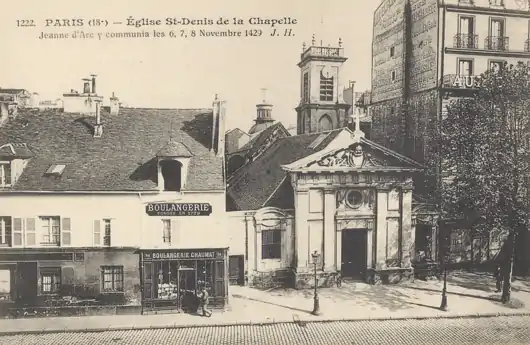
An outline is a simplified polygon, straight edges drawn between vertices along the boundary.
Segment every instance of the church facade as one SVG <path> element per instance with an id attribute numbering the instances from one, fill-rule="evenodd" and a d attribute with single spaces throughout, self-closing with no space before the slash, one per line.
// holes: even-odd
<path id="1" fill-rule="evenodd" d="M 413 277 L 417 251 L 416 244 L 418 209 L 413 197 L 413 176 L 423 171 L 423 165 L 367 139 L 361 129 L 358 115 L 353 130 L 348 128 L 348 104 L 344 102 L 340 93 L 340 70 L 345 59 L 341 45 L 336 48 L 314 46 L 314 42 L 301 55 L 301 101 L 297 109 L 298 135 L 281 137 L 270 143 L 261 154 L 235 171 L 228 179 L 227 194 L 228 216 L 233 234 L 230 240 L 230 273 L 242 272 L 244 283 L 264 288 L 282 285 L 304 288 L 314 286 L 314 272 L 317 272 L 319 286 L 334 286 L 338 279 L 356 279 L 372 283 L 393 283 Z M 435 237 L 435 227 L 429 227 L 427 236 Z"/>

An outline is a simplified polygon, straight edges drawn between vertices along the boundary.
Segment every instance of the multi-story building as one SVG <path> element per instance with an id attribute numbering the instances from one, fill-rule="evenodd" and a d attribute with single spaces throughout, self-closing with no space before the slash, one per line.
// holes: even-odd
<path id="1" fill-rule="evenodd" d="M 436 197 L 442 174 L 437 153 L 438 142 L 432 140 L 439 129 L 438 125 L 451 98 L 469 95 L 474 86 L 474 76 L 485 72 L 488 68 L 501 66 L 505 63 L 530 62 L 529 35 L 530 15 L 527 1 L 511 0 L 384 0 L 374 14 L 372 54 L 372 86 L 371 95 L 372 139 L 425 164 L 430 168 L 424 176 L 415 180 L 417 199 L 430 200 Z M 483 261 L 493 258 L 498 250 L 498 238 L 474 238 L 473 231 L 466 231 L 467 240 L 463 241 L 457 231 L 453 231 L 450 239 L 455 260 Z M 471 224 L 452 221 L 442 222 L 444 238 L 454 228 L 469 228 Z M 432 238 L 439 238 L 435 217 L 427 217 L 425 225 L 432 228 Z"/>
<path id="2" fill-rule="evenodd" d="M 195 293 L 200 284 L 205 284 L 216 305 L 225 305 L 227 301 L 227 254 L 228 242 L 223 223 L 225 211 L 224 146 L 224 105 L 217 99 L 212 109 L 151 109 L 131 108 L 106 110 L 93 98 L 95 114 L 80 106 L 86 104 L 83 99 L 71 112 L 52 109 L 41 111 L 20 109 L 16 118 L 7 120 L 0 129 L 0 269 L 2 277 L 9 277 L 9 291 L 0 302 L 15 307 L 48 305 L 52 301 L 73 306 L 73 300 L 83 300 L 87 303 L 128 305 L 146 309 L 162 307 L 182 308 L 188 294 Z"/>

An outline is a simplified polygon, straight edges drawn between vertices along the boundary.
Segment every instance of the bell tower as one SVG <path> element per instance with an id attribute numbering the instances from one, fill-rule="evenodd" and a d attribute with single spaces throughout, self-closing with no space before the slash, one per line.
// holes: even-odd
<path id="1" fill-rule="evenodd" d="M 344 55 L 344 49 L 340 38 L 336 47 L 327 46 L 317 45 L 313 34 L 312 43 L 308 48 L 304 42 L 301 57 L 301 61 L 297 64 L 301 72 L 301 95 L 299 105 L 295 108 L 297 113 L 297 134 L 313 133 L 331 130 L 347 126 L 348 122 L 347 115 L 350 105 L 345 102 L 342 95 L 342 88 L 341 69 L 343 64 L 347 59 Z"/>

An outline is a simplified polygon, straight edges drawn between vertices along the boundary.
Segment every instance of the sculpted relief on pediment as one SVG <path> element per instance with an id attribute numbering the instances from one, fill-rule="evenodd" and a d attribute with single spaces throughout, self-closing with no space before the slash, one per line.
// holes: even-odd
<path id="1" fill-rule="evenodd" d="M 357 143 L 345 149 L 338 151 L 331 155 L 327 156 L 316 162 L 310 164 L 309 167 L 340 167 L 359 168 L 373 166 L 386 166 L 387 162 L 376 157 L 372 153 L 365 150 L 362 144 Z"/>

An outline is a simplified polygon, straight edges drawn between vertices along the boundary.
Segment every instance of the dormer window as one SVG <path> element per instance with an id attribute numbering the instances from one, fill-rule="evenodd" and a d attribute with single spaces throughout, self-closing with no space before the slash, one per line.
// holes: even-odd
<path id="1" fill-rule="evenodd" d="M 164 191 L 180 191 L 182 186 L 182 163 L 177 160 L 160 160 L 160 166 L 161 172 L 163 177 Z"/>
<path id="2" fill-rule="evenodd" d="M 48 169 L 45 174 L 51 176 L 61 176 L 63 173 L 66 167 L 66 165 L 64 164 L 52 164 Z"/>
<path id="3" fill-rule="evenodd" d="M 11 186 L 11 162 L 2 162 L 4 161 L 0 162 L 0 187 L 6 187 Z"/>
<path id="4" fill-rule="evenodd" d="M 189 162 L 193 155 L 187 147 L 183 143 L 170 140 L 157 154 L 158 162 L 158 186 L 161 191 L 174 192 L 180 192 L 185 186 Z"/>

